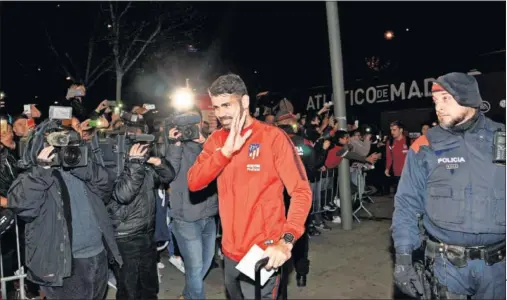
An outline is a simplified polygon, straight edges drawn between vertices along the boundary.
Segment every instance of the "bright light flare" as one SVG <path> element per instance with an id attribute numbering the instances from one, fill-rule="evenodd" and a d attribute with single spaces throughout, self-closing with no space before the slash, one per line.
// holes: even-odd
<path id="1" fill-rule="evenodd" d="M 389 30 L 384 33 L 384 37 L 386 40 L 390 40 L 394 38 L 394 32 L 390 30 Z"/>
<path id="2" fill-rule="evenodd" d="M 0 92 L 0 100 L 3 100 L 6 96 L 7 95 L 3 92 Z"/>
<path id="3" fill-rule="evenodd" d="M 183 111 L 190 109 L 194 104 L 195 102 L 194 98 L 194 94 L 190 89 L 186 88 L 180 88 L 174 92 L 170 98 L 171 98 L 171 104 L 174 108 L 178 110 Z"/>

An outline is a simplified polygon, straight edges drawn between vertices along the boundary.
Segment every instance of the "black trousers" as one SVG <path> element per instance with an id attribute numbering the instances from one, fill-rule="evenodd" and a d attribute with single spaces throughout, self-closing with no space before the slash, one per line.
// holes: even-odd
<path id="1" fill-rule="evenodd" d="M 157 257 L 156 242 L 153 233 L 147 233 L 121 238 L 117 238 L 117 244 L 123 260 L 123 264 L 121 268 L 116 268 L 115 273 L 117 280 L 117 288 L 116 299 L 120 300 L 146 300 L 157 299 L 159 288 L 157 269 Z"/>
<path id="2" fill-rule="evenodd" d="M 101 300 L 106 298 L 108 271 L 108 264 L 106 250 L 91 258 L 73 258 L 72 263 L 72 276 L 63 279 L 63 286 L 55 287 L 41 286 L 41 289 L 44 293 L 47 299 L 86 299 Z"/>
<path id="3" fill-rule="evenodd" d="M 292 260 L 297 274 L 303 275 L 307 275 L 309 272 L 309 261 L 308 257 L 309 249 L 309 236 L 306 229 L 302 236 L 296 242 L 292 250 Z M 312 220 L 312 219 L 316 221 L 322 220 L 322 218 L 318 219 L 313 218 L 318 214 L 313 214 L 310 212 L 305 223 L 305 227 L 308 228 Z M 284 198 L 286 213 L 287 216 L 290 204 L 289 198 L 286 194 Z M 312 188 L 312 192 L 315 190 L 316 184 L 311 182 Z M 315 205 L 315 201 L 313 201 L 312 208 L 313 211 L 313 205 Z"/>
<path id="4" fill-rule="evenodd" d="M 298 275 L 307 275 L 309 272 L 309 266 L 310 262 L 308 258 L 309 248 L 309 235 L 305 232 L 296 242 L 292 250 L 292 258 L 294 265 L 295 270 Z"/>

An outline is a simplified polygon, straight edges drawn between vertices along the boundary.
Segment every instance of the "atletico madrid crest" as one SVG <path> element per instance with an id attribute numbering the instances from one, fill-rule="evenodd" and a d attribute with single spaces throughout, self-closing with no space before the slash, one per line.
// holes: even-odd
<path id="1" fill-rule="evenodd" d="M 251 159 L 254 159 L 258 157 L 260 153 L 260 144 L 250 144 L 248 154 Z"/>

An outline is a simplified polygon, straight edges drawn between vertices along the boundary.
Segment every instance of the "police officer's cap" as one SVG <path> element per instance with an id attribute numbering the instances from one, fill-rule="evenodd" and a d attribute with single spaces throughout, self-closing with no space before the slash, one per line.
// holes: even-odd
<path id="1" fill-rule="evenodd" d="M 475 77 L 464 73 L 452 72 L 438 77 L 438 79 L 433 81 L 432 92 L 445 91 L 452 95 L 459 105 L 467 107 L 471 107 L 476 108 L 480 107 L 482 100 L 479 90 L 478 84 Z"/>

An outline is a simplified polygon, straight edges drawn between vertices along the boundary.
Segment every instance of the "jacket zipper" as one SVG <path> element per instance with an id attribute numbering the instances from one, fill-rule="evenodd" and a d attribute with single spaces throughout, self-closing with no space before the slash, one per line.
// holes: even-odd
<path id="1" fill-rule="evenodd" d="M 9 171 L 14 178 L 14 175 L 10 164 L 7 158 L 6 160 L 6 164 L 9 169 Z"/>
<path id="2" fill-rule="evenodd" d="M 473 200 L 473 194 L 472 179 L 471 172 L 467 172 L 469 173 L 469 180 L 465 189 L 466 190 L 465 203 L 468 202 L 470 203 L 469 211 L 466 207 L 465 209 L 467 216 L 469 213 L 474 211 Z M 461 136 L 465 150 L 465 153 L 467 153 L 467 161 L 469 158 L 469 153 L 466 141 L 466 132 L 464 132 L 462 136 Z M 477 234 L 474 226 L 471 231 L 475 234 Z M 467 201 L 467 197 L 469 200 L 471 201 Z"/>

